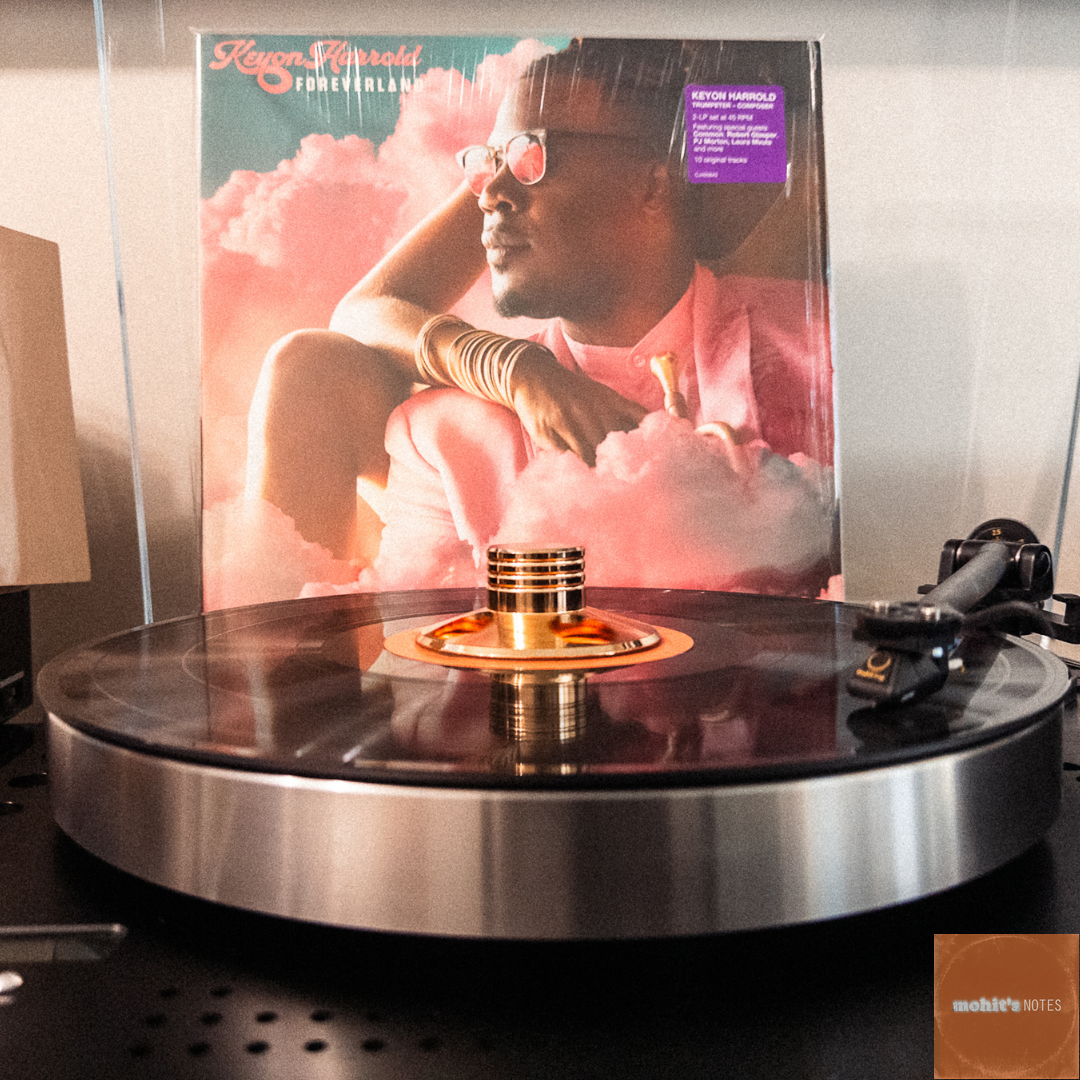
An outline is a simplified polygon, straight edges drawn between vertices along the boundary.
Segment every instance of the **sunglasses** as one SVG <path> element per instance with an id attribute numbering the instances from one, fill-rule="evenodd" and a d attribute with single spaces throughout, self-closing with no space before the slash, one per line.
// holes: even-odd
<path id="1" fill-rule="evenodd" d="M 504 164 L 516 180 L 523 185 L 531 186 L 543 179 L 547 168 L 547 140 L 550 129 L 532 129 L 515 134 L 502 147 L 481 145 L 469 146 L 457 152 L 456 161 L 464 171 L 469 188 L 478 197 Z M 558 132 L 561 137 L 607 138 L 636 142 L 637 137 L 608 133 L 569 132 Z"/>

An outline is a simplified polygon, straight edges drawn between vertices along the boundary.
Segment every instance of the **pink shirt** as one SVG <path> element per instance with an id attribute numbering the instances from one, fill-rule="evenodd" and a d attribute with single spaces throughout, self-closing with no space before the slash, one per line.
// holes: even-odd
<path id="1" fill-rule="evenodd" d="M 743 434 L 745 441 L 761 437 L 776 452 L 787 456 L 800 451 L 824 464 L 832 463 L 832 374 L 825 290 L 808 282 L 730 276 L 719 279 L 699 263 L 690 286 L 678 303 L 637 345 L 629 349 L 584 345 L 567 338 L 558 319 L 552 320 L 536 339 L 549 348 L 564 366 L 581 371 L 652 411 L 663 408 L 663 393 L 648 364 L 653 356 L 667 351 L 676 355 L 680 388 L 695 424 L 722 420 Z"/>

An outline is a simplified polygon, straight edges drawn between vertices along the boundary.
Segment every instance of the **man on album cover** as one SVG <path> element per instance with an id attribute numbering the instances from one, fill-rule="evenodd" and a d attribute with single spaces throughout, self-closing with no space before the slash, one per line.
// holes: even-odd
<path id="1" fill-rule="evenodd" d="M 820 267 L 806 238 L 807 206 L 820 197 L 801 165 L 790 171 L 787 185 L 690 185 L 684 160 L 683 99 L 687 81 L 774 82 L 759 66 L 775 60 L 777 44 L 723 54 L 700 43 L 579 39 L 561 52 L 535 60 L 506 95 L 487 145 L 466 148 L 457 156 L 466 178 L 454 195 L 395 246 L 341 301 L 328 329 L 300 331 L 275 344 L 264 366 L 261 424 L 266 446 L 254 480 L 259 494 L 293 518 L 303 536 L 347 558 L 353 539 L 356 476 L 388 484 L 388 524 L 382 547 L 424 548 L 435 565 L 466 544 L 474 553 L 496 537 L 521 473 L 544 452 L 571 452 L 590 468 L 609 433 L 634 431 L 649 413 L 668 410 L 718 435 L 726 464 L 736 475 L 757 458 L 740 448 L 765 446 L 773 454 L 831 464 L 831 373 Z M 447 314 L 487 267 L 499 315 L 547 320 L 539 334 L 524 340 L 491 333 Z M 766 259 L 748 265 L 734 248 L 754 229 Z M 702 256 L 711 225 L 716 253 L 716 222 L 722 220 L 721 265 Z M 829 575 L 825 559 L 794 590 L 816 589 Z"/>

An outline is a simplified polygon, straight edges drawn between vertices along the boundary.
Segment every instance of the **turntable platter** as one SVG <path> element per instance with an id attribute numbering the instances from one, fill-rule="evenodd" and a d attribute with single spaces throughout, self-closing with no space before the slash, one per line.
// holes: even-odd
<path id="1" fill-rule="evenodd" d="M 678 655 L 538 681 L 408 660 L 383 649 L 384 638 L 478 606 L 472 590 L 341 596 L 258 606 L 146 626 L 67 653 L 44 668 L 38 690 L 50 714 L 55 813 L 63 829 L 95 855 L 149 880 L 212 900 L 298 918 L 366 928 L 455 935 L 540 938 L 644 936 L 713 932 L 831 917 L 925 895 L 986 872 L 1035 843 L 1057 814 L 1061 703 L 1070 688 L 1066 668 L 1050 653 L 1004 635 L 965 641 L 962 667 L 940 692 L 920 704 L 883 713 L 848 695 L 844 678 L 867 650 L 851 636 L 855 609 L 835 604 L 736 594 L 596 588 L 589 602 L 690 637 L 694 646 Z"/>

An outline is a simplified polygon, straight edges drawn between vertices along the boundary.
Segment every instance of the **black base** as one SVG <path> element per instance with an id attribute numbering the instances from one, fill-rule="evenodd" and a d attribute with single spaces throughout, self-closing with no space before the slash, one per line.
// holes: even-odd
<path id="1" fill-rule="evenodd" d="M 26 981 L 0 1009 L 0 1056 L 4 1074 L 28 1080 L 122 1080 L 129 1077 L 280 1077 L 536 1078 L 859 1077 L 928 1077 L 933 1071 L 933 934 L 947 932 L 1076 932 L 1080 922 L 1080 737 L 1073 708 L 1066 717 L 1062 810 L 1046 838 L 1014 862 L 974 882 L 913 904 L 833 922 L 761 932 L 663 942 L 552 944 L 461 942 L 338 930 L 234 911 L 146 885 L 89 856 L 57 831 L 49 815 L 40 726 L 10 725 L 0 731 L 0 871 L 0 949 L 5 944 L 2 926 L 121 922 L 130 930 L 111 957 L 95 962 L 9 963 Z"/>
<path id="2" fill-rule="evenodd" d="M 0 588 L 0 724 L 30 705 L 33 699 L 33 687 L 31 671 L 31 646 L 29 590 L 25 588 L 6 588 Z"/>

